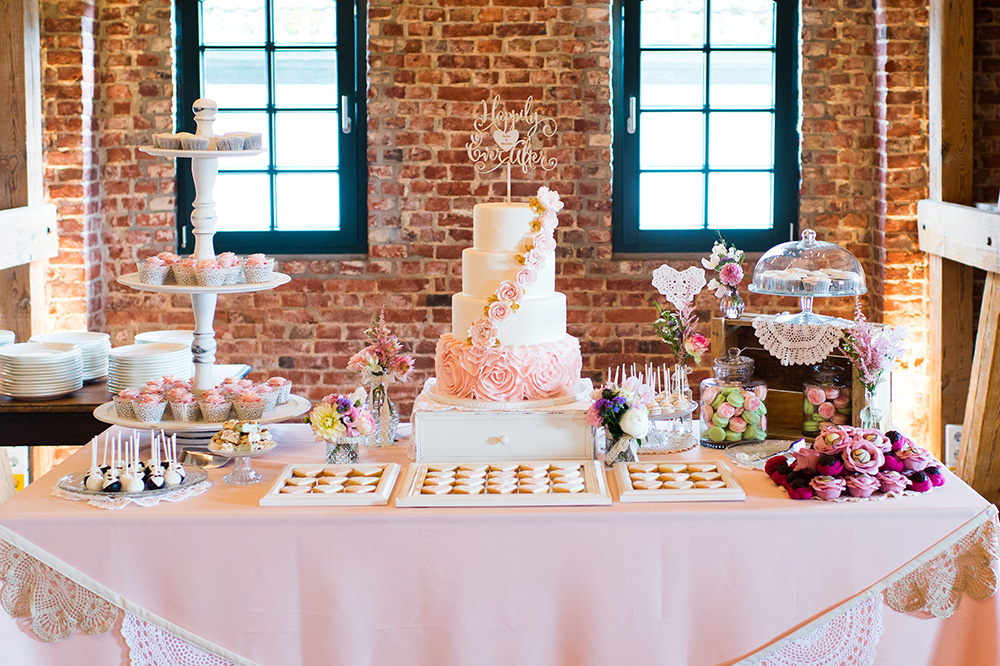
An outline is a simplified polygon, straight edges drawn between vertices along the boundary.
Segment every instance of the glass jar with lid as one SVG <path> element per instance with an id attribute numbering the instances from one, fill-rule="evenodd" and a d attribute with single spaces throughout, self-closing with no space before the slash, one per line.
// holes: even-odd
<path id="1" fill-rule="evenodd" d="M 738 443 L 759 442 L 766 438 L 767 422 L 765 401 L 767 390 L 766 382 L 753 378 L 754 360 L 741 354 L 739 349 L 731 348 L 725 357 L 716 358 L 713 365 L 715 376 L 702 381 L 700 395 L 700 440 L 703 447 L 724 448 Z"/>
<path id="2" fill-rule="evenodd" d="M 851 390 L 849 374 L 842 368 L 827 361 L 814 366 L 811 379 L 803 384 L 803 435 L 816 437 L 824 428 L 834 425 L 845 425 L 851 422 L 852 411 Z"/>

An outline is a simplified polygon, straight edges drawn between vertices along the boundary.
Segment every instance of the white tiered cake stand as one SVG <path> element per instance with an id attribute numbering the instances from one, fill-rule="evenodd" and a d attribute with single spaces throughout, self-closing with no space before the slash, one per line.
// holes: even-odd
<path id="1" fill-rule="evenodd" d="M 271 281 L 260 283 L 244 283 L 220 286 L 150 285 L 142 282 L 136 272 L 118 277 L 119 283 L 138 290 L 161 293 L 191 295 L 195 329 L 192 347 L 194 365 L 193 392 L 198 395 L 216 384 L 213 371 L 217 346 L 215 339 L 214 322 L 218 294 L 245 293 L 269 290 L 290 282 L 289 275 L 275 272 Z M 212 150 L 175 150 L 143 146 L 138 149 L 152 156 L 171 158 L 190 158 L 195 194 L 191 216 L 195 241 L 193 258 L 198 261 L 215 258 L 214 241 L 217 217 L 212 193 L 218 172 L 218 158 L 257 156 L 263 150 L 222 151 Z M 153 427 L 190 438 L 218 431 L 222 424 L 203 422 L 178 422 L 167 419 L 158 424 L 147 424 L 118 418 L 112 401 L 95 409 L 95 418 L 104 422 L 140 428 Z M 309 410 L 310 402 L 304 398 L 294 395 L 258 420 L 262 423 L 271 423 L 301 416 Z M 199 99 L 192 106 L 197 127 L 196 136 L 213 138 L 217 105 L 213 100 Z"/>

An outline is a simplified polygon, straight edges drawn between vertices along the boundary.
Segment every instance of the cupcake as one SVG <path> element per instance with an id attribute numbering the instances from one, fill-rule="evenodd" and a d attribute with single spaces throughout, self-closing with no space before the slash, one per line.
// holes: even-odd
<path id="1" fill-rule="evenodd" d="M 194 286 L 198 284 L 196 274 L 197 261 L 192 257 L 187 257 L 173 265 L 173 271 L 177 285 Z"/>
<path id="2" fill-rule="evenodd" d="M 133 402 L 133 407 L 137 420 L 147 423 L 153 423 L 158 422 L 162 419 L 167 403 L 163 401 L 162 396 L 155 393 L 141 393 L 137 399 Z"/>
<path id="3" fill-rule="evenodd" d="M 268 384 L 264 383 L 256 386 L 255 389 L 258 394 L 265 402 L 265 411 L 274 409 L 277 404 L 279 392 Z"/>
<path id="4" fill-rule="evenodd" d="M 139 265 L 139 276 L 140 280 L 143 284 L 154 285 L 163 285 L 171 268 L 163 260 L 156 256 L 151 256 Z"/>
<path id="5" fill-rule="evenodd" d="M 158 258 L 165 262 L 169 269 L 169 272 L 167 278 L 167 282 L 173 281 L 175 284 L 177 280 L 174 267 L 179 263 L 180 259 L 178 255 L 171 252 L 164 251 L 156 255 Z"/>
<path id="6" fill-rule="evenodd" d="M 266 257 L 261 253 L 256 253 L 248 256 L 243 263 L 243 270 L 247 283 L 262 283 L 270 281 L 273 277 L 273 272 L 275 259 Z"/>
<path id="7" fill-rule="evenodd" d="M 181 148 L 181 140 L 177 135 L 170 133 L 157 133 L 152 135 L 154 148 L 177 150 Z"/>
<path id="8" fill-rule="evenodd" d="M 224 273 L 225 284 L 238 284 L 240 280 L 240 276 L 242 272 L 241 267 L 241 261 L 238 256 L 231 252 L 223 252 L 216 257 L 216 260 L 222 268 Z"/>
<path id="9" fill-rule="evenodd" d="M 275 376 L 268 379 L 266 384 L 277 390 L 277 404 L 283 404 L 287 402 L 290 396 L 292 382 L 284 378 Z"/>
<path id="10" fill-rule="evenodd" d="M 222 422 L 228 419 L 231 409 L 231 402 L 229 398 L 217 389 L 210 389 L 202 394 L 198 402 L 203 419 L 208 422 Z"/>
<path id="11" fill-rule="evenodd" d="M 182 149 L 189 150 L 206 151 L 210 149 L 211 141 L 209 137 L 198 136 L 190 133 L 180 133 L 179 135 Z"/>
<path id="12" fill-rule="evenodd" d="M 217 261 L 213 259 L 199 261 L 196 266 L 196 278 L 198 285 L 203 286 L 216 287 L 225 285 L 225 273 L 223 269 Z"/>
<path id="13" fill-rule="evenodd" d="M 136 418 L 135 412 L 133 408 L 133 401 L 139 397 L 139 391 L 127 388 L 118 393 L 114 398 L 114 402 L 117 415 L 121 418 L 132 419 Z"/>
<path id="14" fill-rule="evenodd" d="M 245 390 L 238 394 L 234 400 L 233 405 L 240 420 L 256 420 L 262 418 L 265 407 L 265 402 L 257 392 L 253 390 Z"/>
<path id="15" fill-rule="evenodd" d="M 176 388 L 169 392 L 167 396 L 167 400 L 174 419 L 178 421 L 184 422 L 197 421 L 200 415 L 200 409 L 197 400 L 191 392 L 181 388 Z"/>
<path id="16" fill-rule="evenodd" d="M 242 150 L 260 150 L 262 147 L 262 136 L 260 133 L 240 132 L 233 132 L 228 135 L 239 136 L 243 138 L 243 143 Z"/>
<path id="17" fill-rule="evenodd" d="M 244 137 L 238 133 L 229 133 L 215 138 L 215 142 L 216 150 L 221 151 L 238 151 L 243 149 L 244 143 Z"/>

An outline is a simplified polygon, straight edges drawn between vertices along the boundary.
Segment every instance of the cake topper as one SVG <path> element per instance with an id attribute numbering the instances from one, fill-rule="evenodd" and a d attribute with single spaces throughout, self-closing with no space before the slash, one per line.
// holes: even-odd
<path id="1" fill-rule="evenodd" d="M 507 166 L 507 203 L 511 200 L 511 167 L 517 165 L 526 176 L 530 169 L 540 168 L 547 171 L 556 168 L 557 159 L 545 153 L 544 149 L 535 150 L 532 146 L 532 139 L 537 135 L 553 137 L 557 129 L 555 120 L 541 115 L 538 111 L 532 109 L 533 99 L 530 95 L 525 101 L 523 108 L 512 111 L 508 111 L 501 107 L 499 94 L 489 103 L 483 99 L 481 114 L 475 119 L 470 139 L 466 146 L 469 157 L 473 162 L 476 171 L 480 173 L 490 173 L 505 165 Z"/>

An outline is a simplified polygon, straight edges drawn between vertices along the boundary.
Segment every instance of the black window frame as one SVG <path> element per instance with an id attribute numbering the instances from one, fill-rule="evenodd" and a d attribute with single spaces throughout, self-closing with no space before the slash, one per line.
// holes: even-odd
<path id="1" fill-rule="evenodd" d="M 338 123 L 339 140 L 338 171 L 340 182 L 339 230 L 277 230 L 273 229 L 276 212 L 275 178 L 278 173 L 315 172 L 311 169 L 278 169 L 271 158 L 267 170 L 253 169 L 257 173 L 266 173 L 271 181 L 270 214 L 271 231 L 217 231 L 214 238 L 216 252 L 325 255 L 368 254 L 367 198 L 367 120 L 366 109 L 367 87 L 367 5 L 365 0 L 336 0 L 338 32 L 337 38 L 338 100 L 347 94 L 352 131 L 345 134 Z M 195 131 L 191 108 L 194 101 L 202 97 L 200 20 L 201 0 L 175 0 L 176 54 L 176 131 Z M 177 222 L 178 252 L 193 253 L 195 240 L 190 219 L 195 192 L 190 168 L 179 168 L 177 172 Z M 272 0 L 264 0 L 268 19 L 264 49 L 267 53 L 269 88 L 267 107 L 270 145 L 265 147 L 273 157 L 275 141 L 274 69 L 271 65 L 275 48 L 272 36 Z M 281 50 L 314 50 L 313 44 L 295 47 L 281 46 Z M 220 163 L 220 171 L 239 171 L 239 165 Z M 256 50 L 261 50 L 260 45 L 246 45 Z M 294 111 L 310 111 L 295 106 Z"/>
<path id="2" fill-rule="evenodd" d="M 639 169 L 640 128 L 630 135 L 627 131 L 630 97 L 636 97 L 637 117 L 641 108 L 640 85 L 640 0 L 612 0 L 612 111 L 613 115 L 612 232 L 612 251 L 623 253 L 673 253 L 706 252 L 722 233 L 727 241 L 749 252 L 760 252 L 795 237 L 799 226 L 800 168 L 798 50 L 798 3 L 775 0 L 775 111 L 772 227 L 768 229 L 728 229 L 644 230 L 639 228 Z M 702 113 L 708 113 L 707 100 L 703 100 Z M 705 205 L 707 209 L 709 193 L 705 187 Z M 708 173 L 707 164 L 703 164 L 702 175 Z M 709 51 L 708 46 L 693 50 Z M 706 0 L 706 11 L 712 1 Z M 710 50 L 727 50 L 714 47 Z"/>

